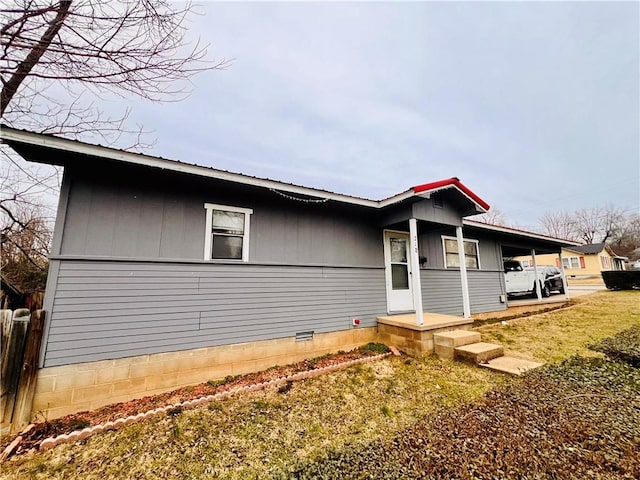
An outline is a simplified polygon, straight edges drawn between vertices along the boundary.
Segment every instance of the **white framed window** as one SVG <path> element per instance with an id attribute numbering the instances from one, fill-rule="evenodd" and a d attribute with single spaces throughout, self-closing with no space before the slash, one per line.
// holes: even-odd
<path id="1" fill-rule="evenodd" d="M 580 269 L 581 267 L 579 257 L 563 257 L 562 260 L 562 265 L 564 269 Z"/>
<path id="2" fill-rule="evenodd" d="M 611 262 L 609 257 L 601 256 L 601 260 L 603 269 L 611 269 Z"/>
<path id="3" fill-rule="evenodd" d="M 443 247 L 445 268 L 459 268 L 460 264 L 457 239 L 454 237 L 442 236 Z M 478 240 L 468 239 L 463 239 L 463 246 L 464 250 L 466 267 L 469 269 L 480 269 L 480 262 L 478 244 L 479 244 Z"/>
<path id="4" fill-rule="evenodd" d="M 206 211 L 204 257 L 205 261 L 214 260 L 234 260 L 246 262 L 249 260 L 249 249 L 250 215 L 254 213 L 252 209 L 205 203 L 204 207 Z"/>

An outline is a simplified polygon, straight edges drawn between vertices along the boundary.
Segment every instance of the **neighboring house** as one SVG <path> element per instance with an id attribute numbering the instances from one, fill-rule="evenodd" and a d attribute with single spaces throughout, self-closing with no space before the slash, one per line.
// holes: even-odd
<path id="1" fill-rule="evenodd" d="M 599 272 L 613 270 L 625 270 L 626 257 L 617 256 L 610 247 L 601 242 L 596 244 L 578 245 L 563 248 L 561 253 L 562 257 L 561 259 L 556 255 L 536 255 L 536 261 L 538 265 L 554 265 L 558 267 L 563 266 L 566 276 L 573 278 L 602 277 Z M 515 257 L 522 262 L 524 266 L 533 266 L 533 259 L 531 256 Z"/>
<path id="2" fill-rule="evenodd" d="M 383 200 L 370 200 L 3 127 L 0 138 L 28 161 L 65 166 L 50 258 L 50 268 L 44 305 L 47 315 L 34 409 L 50 418 L 229 375 L 249 372 L 376 341 L 378 316 L 415 311 L 417 322 L 424 311 L 468 317 L 473 313 L 506 309 L 502 258 L 532 251 L 558 254 L 566 242 L 537 234 L 475 222 L 465 218 L 488 210 L 489 205 L 456 178 L 420 185 Z"/>

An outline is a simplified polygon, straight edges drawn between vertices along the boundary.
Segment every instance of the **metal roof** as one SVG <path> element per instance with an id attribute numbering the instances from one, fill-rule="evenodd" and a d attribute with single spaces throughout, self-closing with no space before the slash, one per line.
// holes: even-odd
<path id="1" fill-rule="evenodd" d="M 461 194 L 479 207 L 480 211 L 485 211 L 490 207 L 456 178 L 420 185 L 381 200 L 375 200 L 318 189 L 270 179 L 257 177 L 170 159 L 133 152 L 59 137 L 53 135 L 21 130 L 2 125 L 0 129 L 0 138 L 5 144 L 17 143 L 87 155 L 125 163 L 147 166 L 250 185 L 296 194 L 374 208 L 383 208 L 429 192 L 452 187 L 456 188 Z M 51 159 L 44 163 L 63 164 Z"/>

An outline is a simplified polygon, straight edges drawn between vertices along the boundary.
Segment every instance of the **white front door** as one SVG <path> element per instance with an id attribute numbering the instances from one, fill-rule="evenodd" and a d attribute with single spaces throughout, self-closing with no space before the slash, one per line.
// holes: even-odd
<path id="1" fill-rule="evenodd" d="M 389 313 L 394 312 L 401 312 L 414 311 L 410 262 L 409 253 L 409 234 L 404 232 L 384 231 L 384 238 L 385 270 L 386 277 L 387 299 L 388 309 Z"/>

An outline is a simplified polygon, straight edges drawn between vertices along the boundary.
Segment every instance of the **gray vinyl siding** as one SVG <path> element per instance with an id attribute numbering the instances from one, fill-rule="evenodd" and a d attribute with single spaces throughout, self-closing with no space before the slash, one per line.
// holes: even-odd
<path id="1" fill-rule="evenodd" d="M 463 315 L 462 290 L 459 270 L 433 269 L 424 269 L 420 271 L 421 276 L 423 307 L 424 311 L 459 316 Z M 501 271 L 487 271 L 467 270 L 471 313 L 479 313 L 506 309 L 506 304 L 500 302 L 500 295 L 505 295 L 504 277 Z"/>
<path id="2" fill-rule="evenodd" d="M 116 182 L 111 179 L 81 172 L 69 175 L 64 180 L 70 183 L 60 254 L 70 256 L 111 258 L 204 260 L 204 248 L 206 212 L 203 204 L 210 203 L 254 209 L 250 221 L 249 261 L 286 264 L 315 264 L 365 266 L 383 266 L 382 230 L 363 214 L 327 204 L 310 204 L 285 198 L 273 192 L 262 193 L 263 199 L 242 191 L 240 187 L 230 191 L 219 188 L 177 183 L 173 185 L 162 177 L 143 182 L 134 182 L 124 170 Z"/>
<path id="3" fill-rule="evenodd" d="M 296 267 L 247 264 L 200 264 L 61 260 L 57 284 L 52 308 L 44 363 L 45 367 L 155 353 L 294 336 L 297 332 L 312 331 L 319 333 L 351 329 L 352 318 L 359 317 L 363 327 L 376 326 L 376 317 L 386 313 L 384 268 Z"/>
<path id="4" fill-rule="evenodd" d="M 462 290 L 460 278 L 460 272 L 457 270 L 429 270 L 420 270 L 422 292 L 423 310 L 427 312 L 439 313 L 459 316 L 463 316 L 462 297 Z"/>
<path id="5" fill-rule="evenodd" d="M 506 297 L 506 289 L 504 281 L 504 274 L 502 270 L 486 271 L 487 270 L 477 271 L 468 271 L 468 279 L 471 313 L 478 313 L 505 310 L 507 307 L 506 303 L 500 301 L 501 295 Z"/>

